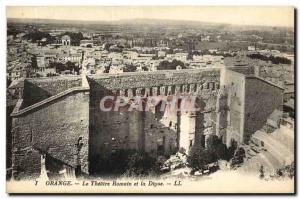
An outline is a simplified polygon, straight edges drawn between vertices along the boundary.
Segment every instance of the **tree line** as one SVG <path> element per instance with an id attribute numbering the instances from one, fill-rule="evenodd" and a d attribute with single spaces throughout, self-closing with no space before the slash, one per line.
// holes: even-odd
<path id="1" fill-rule="evenodd" d="M 246 56 L 252 59 L 257 59 L 262 60 L 267 62 L 270 61 L 274 64 L 291 64 L 291 60 L 288 59 L 284 57 L 280 57 L 276 56 L 277 57 L 270 55 L 272 56 L 267 56 L 257 53 L 253 53 L 255 54 L 250 54 Z"/>

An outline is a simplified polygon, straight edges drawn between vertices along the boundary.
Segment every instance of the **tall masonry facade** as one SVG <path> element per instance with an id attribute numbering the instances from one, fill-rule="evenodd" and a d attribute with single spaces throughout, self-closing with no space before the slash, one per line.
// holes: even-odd
<path id="1" fill-rule="evenodd" d="M 94 175 L 102 157 L 108 157 L 118 149 L 134 149 L 144 151 L 155 157 L 172 154 L 180 149 L 188 154 L 192 146 L 197 145 L 207 148 L 207 141 L 210 136 L 218 136 L 227 146 L 247 143 L 254 132 L 262 127 L 271 113 L 282 105 L 283 95 L 283 89 L 254 75 L 253 67 L 229 67 L 225 68 L 209 68 L 193 70 L 162 71 L 134 73 L 91 75 L 29 79 L 24 79 L 24 86 L 20 93 L 20 98 L 12 114 L 12 170 L 14 179 L 37 178 L 44 174 L 46 170 L 59 170 L 67 172 L 71 176 L 76 176 L 77 172 Z M 143 107 L 149 105 L 148 110 L 138 111 L 127 111 L 130 103 L 115 111 L 103 111 L 100 107 L 101 100 L 106 96 L 121 96 L 129 101 L 138 96 L 143 102 Z M 196 102 L 197 109 L 181 108 L 184 100 L 185 104 Z M 175 104 L 170 103 L 169 96 L 178 99 Z M 149 99 L 154 99 L 159 103 L 153 104 L 149 103 Z M 185 96 L 194 96 L 190 100 L 186 100 Z"/>

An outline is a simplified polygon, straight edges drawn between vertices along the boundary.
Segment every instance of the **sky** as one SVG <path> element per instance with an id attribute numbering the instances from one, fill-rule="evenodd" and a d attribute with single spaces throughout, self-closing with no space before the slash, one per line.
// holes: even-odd
<path id="1" fill-rule="evenodd" d="M 126 6 L 92 6 L 88 7 L 80 6 L 55 6 L 41 7 L 25 6 L 21 7 L 15 6 L 8 6 L 6 10 L 7 18 L 22 18 L 55 19 L 73 20 L 104 21 L 110 21 L 126 19 L 146 18 L 147 19 L 161 19 L 184 20 L 189 20 L 206 22 L 225 23 L 240 25 L 253 25 L 294 27 L 294 12 L 293 7 L 264 7 L 228 6 L 224 7 L 210 6 Z"/>

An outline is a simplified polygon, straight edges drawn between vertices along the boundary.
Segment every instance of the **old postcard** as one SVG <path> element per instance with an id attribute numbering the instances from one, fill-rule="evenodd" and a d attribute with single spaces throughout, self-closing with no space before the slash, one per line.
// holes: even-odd
<path id="1" fill-rule="evenodd" d="M 227 193 L 239 194 L 244 193 L 280 193 L 293 194 L 295 182 L 295 161 L 294 118 L 295 114 L 294 59 L 294 7 L 253 7 L 165 6 L 118 6 L 114 7 L 100 6 L 50 6 L 46 7 L 24 6 L 8 6 L 6 10 L 7 20 L 7 87 L 6 94 L 7 126 L 6 137 L 7 147 L 6 188 L 8 193 L 178 193 L 206 193 L 210 194 Z"/>

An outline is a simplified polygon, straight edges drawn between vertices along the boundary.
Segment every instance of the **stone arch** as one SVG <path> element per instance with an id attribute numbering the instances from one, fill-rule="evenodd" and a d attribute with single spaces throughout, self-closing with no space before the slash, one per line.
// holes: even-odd
<path id="1" fill-rule="evenodd" d="M 135 93 L 134 91 L 135 95 L 133 96 L 140 96 L 141 98 L 142 94 L 142 88 L 138 88 L 134 89 Z"/>
<path id="2" fill-rule="evenodd" d="M 168 87 L 167 91 L 167 95 L 173 95 L 174 93 L 174 86 L 168 86 L 167 89 Z"/>
<path id="3" fill-rule="evenodd" d="M 125 89 L 121 89 L 120 91 L 119 89 L 119 94 L 121 97 L 125 97 Z"/>
<path id="4" fill-rule="evenodd" d="M 159 90 L 159 94 L 163 96 L 167 95 L 166 94 L 166 87 L 165 86 L 161 86 Z"/>
<path id="5" fill-rule="evenodd" d="M 182 85 L 182 93 L 186 93 L 187 91 L 187 85 Z"/>
<path id="6" fill-rule="evenodd" d="M 175 91 L 175 95 L 180 95 L 181 91 L 181 85 L 177 85 L 176 84 L 175 89 L 174 93 Z"/>
<path id="7" fill-rule="evenodd" d="M 196 92 L 195 91 L 195 84 L 190 84 L 189 92 L 192 93 Z"/>
<path id="8" fill-rule="evenodd" d="M 147 88 L 143 89 L 144 91 L 144 97 L 152 96 L 151 95 L 151 88 Z"/>
<path id="9" fill-rule="evenodd" d="M 134 91 L 133 90 L 135 89 L 127 89 L 127 97 L 129 98 L 133 98 L 134 96 Z"/>
<path id="10" fill-rule="evenodd" d="M 158 96 L 159 94 L 159 89 L 158 88 L 160 87 L 152 87 L 151 90 L 151 96 Z"/>
<path id="11" fill-rule="evenodd" d="M 145 97 L 146 90 L 145 92 L 146 89 L 144 88 L 140 88 L 141 97 Z"/>

